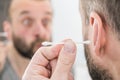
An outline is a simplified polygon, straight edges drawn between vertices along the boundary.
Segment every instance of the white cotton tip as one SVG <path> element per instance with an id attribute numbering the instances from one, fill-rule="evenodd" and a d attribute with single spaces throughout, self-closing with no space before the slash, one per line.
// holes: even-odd
<path id="1" fill-rule="evenodd" d="M 51 42 L 46 42 L 48 41 L 42 43 L 43 46 L 51 46 L 57 44 L 64 44 L 64 42 L 55 43 Z"/>

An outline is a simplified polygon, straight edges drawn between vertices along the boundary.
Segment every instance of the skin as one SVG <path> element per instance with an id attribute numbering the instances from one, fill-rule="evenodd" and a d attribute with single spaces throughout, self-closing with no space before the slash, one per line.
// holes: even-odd
<path id="1" fill-rule="evenodd" d="M 85 48 L 87 56 L 88 55 L 87 59 L 89 71 L 91 76 L 93 80 L 119 80 L 120 78 L 120 49 L 119 50 L 120 46 L 119 43 L 120 43 L 116 34 L 116 31 L 115 33 L 113 32 L 114 30 L 110 28 L 110 26 L 104 22 L 103 21 L 99 14 L 93 11 L 90 14 L 89 23 L 87 24 L 86 25 L 84 17 L 80 16 L 82 17 L 83 33 L 83 36 L 85 40 L 87 39 L 91 41 L 91 44 L 90 45 L 86 45 Z M 81 15 L 84 15 L 83 10 L 80 6 L 80 9 Z M 94 74 L 93 72 L 97 72 L 98 70 L 98 74 Z M 95 71 L 93 71 L 93 67 L 94 68 L 96 67 Z M 100 76 L 101 74 L 101 78 Z"/>
<path id="2" fill-rule="evenodd" d="M 76 47 L 75 43 L 71 40 L 65 40 L 64 43 L 66 44 L 62 45 L 57 45 L 49 47 L 42 47 L 39 49 L 38 50 L 33 57 L 24 74 L 22 80 L 31 80 L 29 79 L 34 80 L 74 80 L 74 79 L 71 73 L 71 69 L 73 64 L 75 60 L 76 52 Z M 47 66 L 52 66 L 49 68 L 47 68 Z"/>
<path id="3" fill-rule="evenodd" d="M 22 77 L 24 71 L 30 60 L 31 59 L 21 56 L 19 51 L 17 51 L 14 45 L 14 41 L 13 36 L 18 38 L 24 42 L 27 47 L 30 47 L 33 42 L 38 38 L 45 39 L 43 40 L 47 41 L 51 40 L 51 27 L 53 12 L 52 14 L 51 2 L 50 4 L 49 0 L 17 0 L 13 0 L 13 1 L 10 8 L 10 17 L 11 21 L 5 21 L 4 24 L 4 29 L 8 36 L 8 40 L 10 41 L 9 45 L 9 49 L 8 58 L 9 59 L 12 66 L 15 71 L 20 78 Z M 41 42 L 37 42 L 33 47 L 33 54 L 40 46 L 41 48 Z M 19 43 L 18 45 L 21 43 L 19 42 L 17 43 Z"/>
<path id="4" fill-rule="evenodd" d="M 13 31 L 15 35 L 20 35 L 18 36 L 23 38 L 21 39 L 25 39 L 25 40 L 28 45 L 35 40 L 37 36 L 44 37 L 47 39 L 45 40 L 49 40 L 51 35 L 50 36 L 51 32 L 51 26 L 50 24 L 46 26 L 42 24 L 45 24 L 41 21 L 46 19 L 51 21 L 52 17 L 52 11 L 50 3 L 47 1 L 41 1 L 37 3 L 37 1 L 21 0 L 23 1 L 19 0 L 14 0 L 11 6 L 11 11 L 10 11 L 12 22 L 11 24 L 8 24 L 8 26 L 12 26 L 10 27 L 11 29 L 12 30 L 10 30 L 8 35 L 10 36 L 9 39 L 11 39 L 12 42 L 12 33 Z M 35 50 L 36 52 L 36 48 L 38 49 L 39 44 L 40 45 L 39 43 L 38 46 L 36 47 L 35 46 Z M 33 19 L 33 23 L 32 21 L 31 19 Z M 13 27 L 12 29 L 11 27 L 12 27 Z"/>
<path id="5" fill-rule="evenodd" d="M 118 38 L 108 24 L 105 24 L 99 14 L 94 11 L 90 12 L 89 17 L 89 21 L 87 25 L 86 22 L 86 21 L 84 17 L 83 17 L 84 15 L 82 7 L 80 6 L 80 10 L 81 14 L 83 29 L 83 34 L 84 40 L 90 40 L 91 42 L 91 44 L 89 45 L 85 45 L 86 54 L 88 54 L 87 61 L 89 70 L 93 70 L 93 65 L 97 68 L 95 72 L 99 71 L 103 73 L 101 73 L 102 74 L 100 78 L 99 77 L 95 77 L 95 75 L 91 73 L 92 79 L 95 80 L 120 80 L 120 47 Z M 76 45 L 73 42 L 68 40 L 69 41 L 66 41 L 65 45 L 56 45 L 51 47 L 41 48 L 36 52 L 32 60 L 28 66 L 25 72 L 22 80 L 28 80 L 30 79 L 35 80 L 39 79 L 48 80 L 71 80 L 70 77 L 71 76 L 65 76 L 68 75 L 72 65 L 74 62 L 75 55 L 71 54 L 73 55 L 71 56 L 70 52 L 64 51 L 63 47 L 69 45 L 69 46 L 71 50 L 75 48 L 76 47 L 72 45 Z M 49 78 L 49 75 L 48 71 L 45 66 L 44 62 L 39 62 L 41 60 L 45 58 L 47 59 L 46 63 L 50 62 L 49 63 L 56 57 L 58 57 L 57 62 L 56 60 L 56 65 L 51 67 L 54 71 L 54 72 L 49 74 L 52 75 Z M 52 55 L 54 54 L 50 52 L 54 49 L 55 49 L 57 53 L 57 55 Z M 100 75 L 100 73 L 97 74 L 98 76 L 98 74 Z M 36 62 L 37 59 L 38 62 Z M 83 4 L 79 4 L 81 5 Z M 46 75 L 47 73 L 48 75 Z M 49 53 L 51 54 L 48 54 Z M 67 54 L 68 53 L 70 54 Z"/>

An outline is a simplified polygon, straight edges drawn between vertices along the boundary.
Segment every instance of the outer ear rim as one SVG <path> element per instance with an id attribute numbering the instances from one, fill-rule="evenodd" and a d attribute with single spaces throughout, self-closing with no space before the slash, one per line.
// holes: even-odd
<path id="1" fill-rule="evenodd" d="M 3 29 L 4 31 L 7 35 L 8 41 L 10 39 L 11 31 L 11 26 L 10 22 L 6 21 L 4 21 L 3 24 Z"/>
<path id="2" fill-rule="evenodd" d="M 105 32 L 103 23 L 102 18 L 99 16 L 100 15 L 95 12 L 91 12 L 90 17 L 90 26 L 92 26 L 93 30 L 97 30 L 92 32 L 94 32 L 93 35 L 94 33 L 93 41 L 94 51 L 95 51 L 97 55 L 101 55 L 101 49 L 104 45 L 106 40 L 105 37 Z M 96 36 L 96 34 L 97 34 L 97 35 Z M 96 40 L 96 41 L 95 42 L 95 40 Z"/>

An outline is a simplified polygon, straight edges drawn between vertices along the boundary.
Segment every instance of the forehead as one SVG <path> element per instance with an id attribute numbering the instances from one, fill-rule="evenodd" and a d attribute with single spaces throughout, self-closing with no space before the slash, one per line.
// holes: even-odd
<path id="1" fill-rule="evenodd" d="M 52 13 L 52 10 L 50 0 L 12 0 L 12 3 L 10 9 L 10 14 L 17 13 L 15 14 L 19 14 L 25 12 L 32 12 L 35 13 L 33 12 L 41 13 L 45 13 L 43 12 L 48 13 Z"/>

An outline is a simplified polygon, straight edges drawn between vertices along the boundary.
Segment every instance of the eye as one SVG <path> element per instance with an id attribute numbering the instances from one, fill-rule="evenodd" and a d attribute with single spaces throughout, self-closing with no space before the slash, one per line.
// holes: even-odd
<path id="1" fill-rule="evenodd" d="M 48 27 L 51 23 L 51 20 L 49 19 L 44 19 L 43 18 L 42 23 L 44 27 Z"/>
<path id="2" fill-rule="evenodd" d="M 33 22 L 33 20 L 29 18 L 27 18 L 23 20 L 22 23 L 23 25 L 28 27 L 32 26 Z"/>

